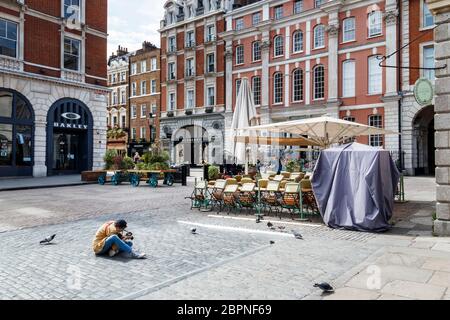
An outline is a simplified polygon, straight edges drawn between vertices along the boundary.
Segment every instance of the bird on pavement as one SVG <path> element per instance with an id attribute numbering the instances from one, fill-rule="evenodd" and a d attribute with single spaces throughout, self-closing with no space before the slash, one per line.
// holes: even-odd
<path id="1" fill-rule="evenodd" d="M 292 232 L 295 238 L 300 240 L 304 240 L 303 237 L 299 232 L 292 230 Z"/>
<path id="2" fill-rule="evenodd" d="M 198 229 L 195 228 L 191 229 L 191 233 L 195 235 L 196 233 L 197 235 L 197 230 Z"/>
<path id="3" fill-rule="evenodd" d="M 274 225 L 270 222 L 268 222 L 267 225 L 268 228 L 272 228 L 273 226 Z"/>
<path id="4" fill-rule="evenodd" d="M 334 292 L 334 288 L 329 284 L 325 282 L 323 283 L 317 284 L 317 283 L 313 286 L 320 289 L 325 293 L 332 293 Z"/>
<path id="5" fill-rule="evenodd" d="M 271 246 L 272 245 L 275 244 L 275 241 L 270 241 Z"/>
<path id="6" fill-rule="evenodd" d="M 283 226 L 281 226 L 277 227 L 281 230 L 285 230 L 287 228 Z"/>
<path id="7" fill-rule="evenodd" d="M 57 234 L 53 234 L 53 235 L 46 237 L 44 240 L 40 241 L 40 244 L 48 244 L 52 241 L 53 241 L 56 235 Z"/>

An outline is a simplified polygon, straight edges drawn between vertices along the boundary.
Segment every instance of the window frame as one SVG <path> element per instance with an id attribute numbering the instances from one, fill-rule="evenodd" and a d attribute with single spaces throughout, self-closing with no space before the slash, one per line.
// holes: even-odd
<path id="1" fill-rule="evenodd" d="M 379 68 L 379 63 L 377 57 L 377 55 L 373 55 L 368 57 L 368 68 L 367 72 L 368 80 L 368 95 L 378 95 L 382 94 L 383 90 L 383 70 L 380 66 Z M 380 85 L 375 88 L 379 88 L 379 90 L 373 90 L 373 86 L 370 84 L 375 83 L 377 83 Z M 378 68 L 379 72 L 379 73 L 377 73 L 373 74 L 373 67 Z M 373 65 L 371 64 L 372 62 L 373 60 Z M 379 74 L 379 78 L 378 79 L 378 74 Z M 371 79 L 375 78 L 375 80 Z"/>
<path id="2" fill-rule="evenodd" d="M 284 57 L 284 37 L 281 35 L 276 35 L 274 38 L 274 50 L 273 55 L 274 53 L 274 58 Z M 281 44 L 277 44 L 277 40 L 280 40 L 281 42 Z M 277 50 L 279 50 L 282 52 L 279 54 L 277 54 Z"/>
<path id="3" fill-rule="evenodd" d="M 131 119 L 136 119 L 137 117 L 137 105 L 131 105 L 131 115 L 130 113 Z"/>
<path id="4" fill-rule="evenodd" d="M 63 66 L 63 70 L 65 70 L 73 72 L 81 72 L 81 67 L 82 63 L 81 58 L 82 60 L 82 41 L 79 39 L 65 35 L 63 41 L 63 62 L 62 60 Z M 77 69 L 71 69 L 66 67 L 66 63 L 65 58 L 66 60 L 66 55 L 76 56 L 72 53 L 66 53 L 66 44 L 66 40 L 70 40 L 70 45 L 72 50 L 72 43 L 75 42 L 79 44 L 78 50 L 77 63 Z"/>
<path id="5" fill-rule="evenodd" d="M 207 73 L 214 73 L 216 72 L 216 68 L 215 53 L 213 52 L 209 52 L 211 53 L 207 53 L 206 57 L 207 63 L 206 62 Z M 212 61 L 210 61 L 210 57 L 212 56 L 213 57 Z M 213 67 L 211 71 L 211 66 Z"/>
<path id="6" fill-rule="evenodd" d="M 262 60 L 262 54 L 261 45 L 261 41 L 257 40 L 257 41 L 252 42 L 252 62 L 258 62 Z M 258 52 L 258 59 L 255 59 L 255 53 Z M 255 50 L 255 45 L 259 45 L 256 47 L 259 49 Z"/>
<path id="7" fill-rule="evenodd" d="M 140 117 L 141 119 L 146 118 L 147 118 L 147 105 L 145 104 L 141 104 L 140 109 L 141 113 L 140 111 Z"/>
<path id="8" fill-rule="evenodd" d="M 257 12 L 252 14 L 252 26 L 256 26 L 260 24 L 262 20 L 261 17 L 261 12 Z M 255 19 L 255 17 L 258 17 L 258 19 Z"/>
<path id="9" fill-rule="evenodd" d="M 273 101 L 274 105 L 278 105 L 283 104 L 284 100 L 284 77 L 282 72 L 275 72 L 273 76 Z M 278 81 L 280 82 L 278 84 L 277 80 Z"/>
<path id="10" fill-rule="evenodd" d="M 186 105 L 186 109 L 193 109 L 195 106 L 195 90 L 193 89 L 187 89 L 186 92 L 186 99 L 187 103 Z M 190 92 L 192 92 L 192 106 L 189 105 L 190 98 L 189 95 Z"/>
<path id="11" fill-rule="evenodd" d="M 379 114 L 370 114 L 368 118 L 368 125 L 371 126 L 379 128 L 383 128 L 383 116 Z M 381 147 L 381 149 L 384 145 L 384 142 L 383 135 L 379 134 L 377 135 L 369 135 L 369 145 L 373 147 Z M 375 117 L 378 118 L 375 124 L 373 119 L 375 118 Z M 376 144 L 372 143 L 375 141 L 379 142 Z"/>
<path id="12" fill-rule="evenodd" d="M 293 91 L 292 102 L 295 103 L 300 103 L 304 101 L 304 74 L 302 69 L 301 68 L 297 68 L 293 70 L 292 75 L 292 93 Z M 299 72 L 300 76 L 300 79 L 295 78 Z M 301 99 L 296 99 L 299 94 L 300 98 Z M 297 83 L 298 80 L 301 83 Z"/>
<path id="13" fill-rule="evenodd" d="M 370 12 L 367 17 L 368 34 L 368 38 L 372 38 L 380 36 L 382 36 L 383 32 L 382 14 L 381 11 L 377 11 L 379 10 L 375 11 Z M 373 24 L 373 20 L 372 22 L 371 17 L 372 15 L 376 15 L 378 16 L 379 22 L 375 24 Z M 378 26 L 379 24 L 379 29 L 376 29 L 376 31 L 380 30 L 379 31 L 378 33 L 372 33 L 373 31 L 374 26 Z"/>
<path id="14" fill-rule="evenodd" d="M 435 60 L 435 47 L 434 43 L 423 43 L 420 45 L 421 57 L 421 67 L 426 68 L 435 68 L 436 65 Z M 427 78 L 427 79 L 431 81 L 435 81 L 435 70 L 421 70 L 421 77 Z M 426 62 L 427 57 L 425 55 L 425 50 L 432 48 L 433 52 L 433 57 L 432 61 L 433 61 L 432 65 L 428 65 Z"/>
<path id="15" fill-rule="evenodd" d="M 343 20 L 343 24 L 342 31 L 343 29 L 342 36 L 342 42 L 345 43 L 349 42 L 356 41 L 356 18 L 354 17 L 348 17 Z M 353 21 L 353 29 L 347 30 L 346 29 L 346 22 L 348 22 L 349 21 Z M 346 39 L 346 34 L 348 34 L 348 32 L 352 32 L 353 33 L 353 37 L 350 39 Z"/>
<path id="16" fill-rule="evenodd" d="M 299 30 L 294 31 L 292 37 L 293 42 L 292 45 L 292 49 L 294 54 L 297 53 L 301 53 L 305 50 L 303 50 L 304 46 L 304 41 L 303 32 L 300 28 Z M 296 50 L 297 43 L 296 38 L 299 34 L 301 36 L 300 43 L 300 49 L 298 50 Z"/>
<path id="17" fill-rule="evenodd" d="M 349 59 L 342 62 L 342 97 L 345 98 L 351 98 L 356 96 L 356 61 L 353 59 Z M 349 80 L 348 76 L 346 79 L 346 66 L 350 65 L 350 63 L 353 67 L 353 73 L 351 78 Z M 350 80 L 352 80 L 352 87 L 348 88 L 345 84 Z M 353 90 L 350 92 L 351 88 Z"/>
<path id="18" fill-rule="evenodd" d="M 324 65 L 320 64 L 313 67 L 313 100 L 317 101 L 324 100 L 325 98 L 325 70 Z M 317 85 L 319 84 L 317 79 L 319 75 L 315 72 L 320 69 L 322 70 L 322 81 L 320 87 Z M 318 95 L 318 93 L 321 93 L 321 96 Z M 321 92 L 317 91 L 321 89 Z"/>
<path id="19" fill-rule="evenodd" d="M 313 50 L 326 48 L 325 47 L 325 26 L 322 24 L 318 24 L 314 27 L 313 32 Z M 321 30 L 321 38 L 320 36 L 321 40 L 322 38 L 321 45 L 317 45 L 318 35 L 316 32 L 318 32 L 318 30 Z"/>
<path id="20" fill-rule="evenodd" d="M 237 18 L 235 21 L 235 31 L 240 31 L 244 29 L 245 27 L 244 23 L 244 19 L 242 18 Z"/>
<path id="21" fill-rule="evenodd" d="M 235 63 L 236 65 L 240 65 L 244 64 L 245 53 L 244 49 L 244 45 L 237 45 L 235 51 L 236 58 Z"/>
<path id="22" fill-rule="evenodd" d="M 215 86 L 208 86 L 206 92 L 207 90 L 207 105 L 208 107 L 212 107 L 215 106 L 216 101 L 216 97 Z M 213 98 L 213 102 L 211 105 L 210 101 L 211 97 Z M 211 96 L 210 95 L 210 91 L 214 94 Z M 211 88 L 213 90 L 210 90 Z"/>
<path id="23" fill-rule="evenodd" d="M 1 39 L 3 39 L 7 41 L 11 41 L 15 42 L 15 56 L 12 56 L 4 54 L 0 54 L 0 56 L 1 56 L 14 59 L 18 59 L 19 57 L 19 51 L 20 31 L 20 26 L 17 22 L 0 17 L 0 21 L 4 20 L 5 24 L 5 36 L 0 36 Z M 15 31 L 16 35 L 16 39 L 15 40 L 8 38 L 8 28 L 9 30 L 8 24 L 12 24 L 15 25 L 16 29 Z"/>
<path id="24" fill-rule="evenodd" d="M 274 7 L 274 20 L 282 20 L 280 19 L 284 18 L 284 6 L 282 5 L 278 5 Z M 280 13 L 281 11 L 281 15 Z"/>
<path id="25" fill-rule="evenodd" d="M 256 76 L 252 77 L 252 85 L 253 97 L 255 105 L 256 106 L 260 106 L 261 104 L 261 77 L 259 76 Z M 255 84 L 255 80 L 258 79 L 258 85 Z M 255 89 L 258 88 L 258 90 Z"/>
<path id="26" fill-rule="evenodd" d="M 295 2 L 294 0 L 293 6 L 293 10 L 294 14 L 301 14 L 299 13 L 303 12 L 303 0 L 296 0 Z M 300 9 L 298 9 L 297 5 L 300 4 Z"/>

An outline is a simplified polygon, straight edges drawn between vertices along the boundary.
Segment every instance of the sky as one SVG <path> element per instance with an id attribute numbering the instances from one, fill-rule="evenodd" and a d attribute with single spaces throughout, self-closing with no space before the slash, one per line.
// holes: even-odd
<path id="1" fill-rule="evenodd" d="M 108 31 L 109 35 L 108 44 L 108 56 L 117 50 L 118 45 L 129 49 L 130 52 L 141 48 L 143 40 L 149 41 L 158 46 L 160 45 L 160 39 L 158 31 L 162 19 L 164 14 L 163 7 L 166 0 L 108 0 L 109 9 L 108 18 Z"/>

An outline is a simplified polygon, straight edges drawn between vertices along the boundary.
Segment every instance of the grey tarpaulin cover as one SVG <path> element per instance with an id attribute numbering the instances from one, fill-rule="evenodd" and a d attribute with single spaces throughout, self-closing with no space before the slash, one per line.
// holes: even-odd
<path id="1" fill-rule="evenodd" d="M 313 175 L 312 184 L 313 188 L 321 214 L 326 225 L 332 228 L 342 228 L 363 231 L 383 232 L 390 228 L 389 221 L 392 217 L 396 187 L 399 181 L 400 174 L 388 151 L 382 150 L 357 143 L 353 143 L 322 151 Z"/>

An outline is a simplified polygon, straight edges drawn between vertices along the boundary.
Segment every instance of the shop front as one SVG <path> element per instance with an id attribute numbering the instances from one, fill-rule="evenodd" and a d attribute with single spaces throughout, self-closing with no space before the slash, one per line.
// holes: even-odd
<path id="1" fill-rule="evenodd" d="M 73 99 L 63 99 L 58 101 L 50 108 L 47 119 L 47 165 L 48 175 L 54 175 L 77 174 L 83 171 L 92 170 L 93 156 L 93 121 L 91 113 L 87 107 L 80 101 Z"/>
<path id="2" fill-rule="evenodd" d="M 28 176 L 32 176 L 34 159 L 33 158 L 34 115 L 32 107 L 28 100 L 22 95 L 16 91 L 5 89 L 0 89 L 0 177 Z"/>

